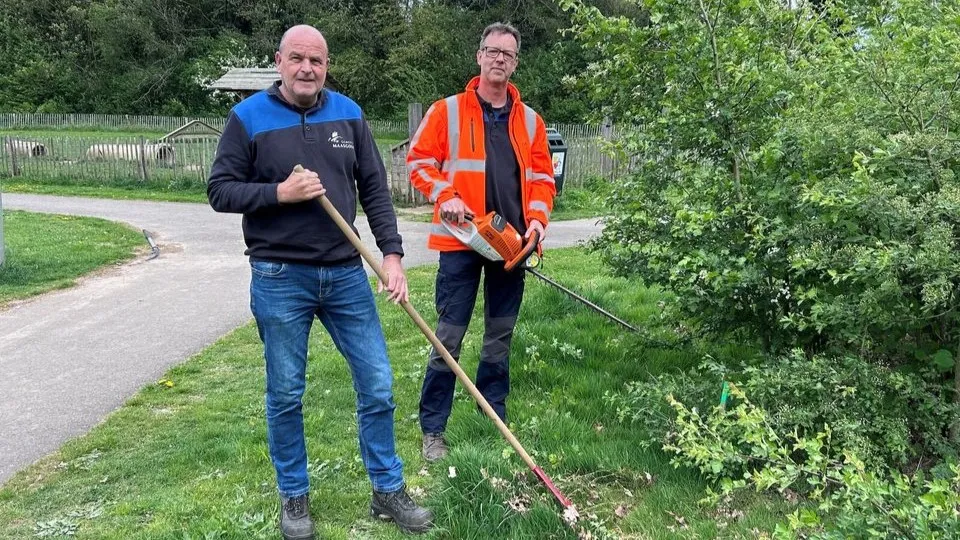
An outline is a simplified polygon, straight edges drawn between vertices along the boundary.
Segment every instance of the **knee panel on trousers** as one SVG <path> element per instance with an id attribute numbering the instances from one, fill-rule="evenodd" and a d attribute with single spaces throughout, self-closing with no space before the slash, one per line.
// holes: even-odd
<path id="1" fill-rule="evenodd" d="M 459 360 L 462 342 L 468 327 L 464 326 L 449 324 L 442 321 L 438 323 L 436 334 L 440 341 L 455 360 Z M 433 369 L 441 371 L 451 371 L 441 356 L 439 352 L 435 350 L 431 350 L 428 366 Z"/>
<path id="2" fill-rule="evenodd" d="M 496 363 L 502 362 L 508 358 L 514 328 L 517 320 L 516 316 L 510 317 L 501 317 L 493 318 L 489 317 L 485 319 L 485 327 L 484 338 L 481 353 L 481 362 Z"/>

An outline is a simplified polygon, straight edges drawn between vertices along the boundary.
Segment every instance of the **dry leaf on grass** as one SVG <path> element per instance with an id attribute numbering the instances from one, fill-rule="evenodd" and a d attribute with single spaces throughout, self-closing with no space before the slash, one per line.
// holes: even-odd
<path id="1" fill-rule="evenodd" d="M 623 504 L 621 503 L 615 508 L 614 513 L 618 518 L 624 518 L 628 515 L 630 507 L 629 505 Z"/>
<path id="2" fill-rule="evenodd" d="M 515 511 L 519 514 L 523 514 L 529 511 L 529 501 L 525 496 L 521 495 L 517 495 L 508 500 L 507 503 L 511 510 Z"/>
<path id="3" fill-rule="evenodd" d="M 744 512 L 738 509 L 731 508 L 724 506 L 718 507 L 716 512 L 717 516 L 726 520 L 737 521 L 744 517 Z"/>
<path id="4" fill-rule="evenodd" d="M 684 517 L 669 511 L 667 513 L 672 516 L 675 520 L 680 529 L 687 529 L 688 527 Z"/>
<path id="5" fill-rule="evenodd" d="M 570 505 L 564 509 L 563 516 L 564 521 L 570 525 L 576 524 L 580 516 L 580 515 L 575 505 Z"/>

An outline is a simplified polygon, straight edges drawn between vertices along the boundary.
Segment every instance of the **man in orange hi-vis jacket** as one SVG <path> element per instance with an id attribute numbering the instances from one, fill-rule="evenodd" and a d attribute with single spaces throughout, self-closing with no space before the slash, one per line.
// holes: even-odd
<path id="1" fill-rule="evenodd" d="M 440 252 L 440 264 L 436 282 L 436 306 L 439 318 L 436 334 L 453 357 L 459 359 L 460 349 L 475 303 L 482 272 L 484 277 L 484 337 L 475 385 L 502 419 L 506 418 L 506 399 L 509 392 L 509 349 L 522 298 L 524 271 L 505 272 L 503 261 L 488 261 L 452 236 L 440 222 L 441 218 L 461 224 L 466 217 L 496 211 L 527 239 L 536 230 L 543 240 L 556 192 L 544 121 L 534 110 L 522 102 L 518 90 L 509 81 L 519 62 L 520 34 L 510 24 L 493 23 L 483 31 L 476 58 L 481 74 L 470 81 L 464 92 L 433 103 L 411 142 L 407 165 L 412 184 L 436 205 L 427 246 Z M 455 377 L 435 349 L 430 355 L 421 395 L 419 419 L 423 433 L 423 456 L 429 461 L 441 460 L 448 453 L 444 432 L 452 406 Z"/>

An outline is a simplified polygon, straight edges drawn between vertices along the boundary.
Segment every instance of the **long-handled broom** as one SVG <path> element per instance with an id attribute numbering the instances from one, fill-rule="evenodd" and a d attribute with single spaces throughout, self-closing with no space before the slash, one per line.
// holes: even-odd
<path id="1" fill-rule="evenodd" d="M 402 301 L 401 305 L 455 374 L 457 378 L 468 391 L 483 411 L 494 423 L 501 433 L 534 474 L 547 488 L 559 503 L 565 508 L 573 507 L 572 502 L 560 492 L 549 477 L 532 459 L 509 429 L 498 416 L 470 379 L 409 301 Z M 325 195 L 320 195 L 319 200 L 322 206 L 384 284 L 389 282 L 388 276 L 372 253 L 361 241 L 342 216 Z M 298 165 L 294 168 L 294 172 L 304 172 L 302 166 Z"/>

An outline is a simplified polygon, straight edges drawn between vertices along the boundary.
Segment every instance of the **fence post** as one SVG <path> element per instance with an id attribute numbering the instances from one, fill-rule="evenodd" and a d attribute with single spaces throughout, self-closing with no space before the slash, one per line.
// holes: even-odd
<path id="1" fill-rule="evenodd" d="M 148 180 L 148 176 L 146 160 L 145 147 L 145 139 L 142 135 L 139 142 L 139 162 L 141 175 L 141 179 L 145 182 Z"/>
<path id="2" fill-rule="evenodd" d="M 603 177 L 609 180 L 615 175 L 615 158 L 605 149 L 601 149 L 601 172 Z M 601 128 L 601 136 L 605 145 L 613 141 L 613 127 L 611 119 L 605 116 Z"/>
<path id="3" fill-rule="evenodd" d="M 19 176 L 20 172 L 12 137 L 8 136 L 7 135 L 6 140 L 8 151 L 10 155 L 11 161 L 11 176 Z"/>

